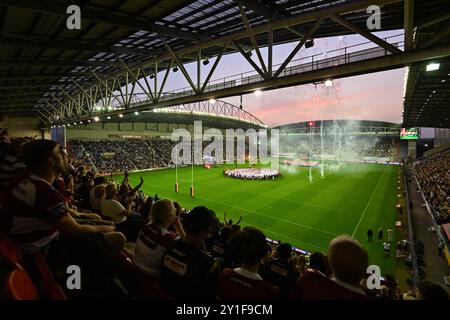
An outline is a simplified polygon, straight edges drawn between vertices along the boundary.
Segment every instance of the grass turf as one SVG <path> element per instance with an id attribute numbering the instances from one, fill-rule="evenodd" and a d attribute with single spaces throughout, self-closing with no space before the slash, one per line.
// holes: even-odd
<path id="1" fill-rule="evenodd" d="M 330 240 L 339 234 L 349 234 L 359 240 L 369 253 L 370 263 L 379 265 L 383 274 L 395 274 L 395 245 L 391 247 L 391 256 L 386 256 L 381 242 L 377 242 L 377 230 L 381 225 L 386 240 L 388 227 L 394 230 L 394 245 L 396 241 L 395 225 L 397 188 L 396 179 L 399 170 L 398 166 L 391 166 L 376 164 L 347 164 L 339 170 L 331 171 L 331 167 L 326 169 L 324 179 L 321 179 L 319 169 L 313 169 L 313 184 L 308 181 L 308 168 L 281 168 L 282 177 L 276 180 L 256 181 L 231 179 L 223 176 L 225 166 L 209 169 L 198 167 L 194 168 L 195 197 L 191 199 L 189 192 L 191 168 L 178 168 L 179 193 L 175 193 L 175 170 L 171 169 L 130 174 L 130 181 L 134 186 L 138 183 L 140 175 L 146 180 L 142 189 L 147 195 L 156 195 L 178 201 L 183 207 L 190 208 L 199 205 L 204 205 L 214 210 L 222 221 L 226 211 L 228 219 L 238 220 L 242 216 L 241 226 L 250 225 L 258 227 L 271 239 L 288 242 L 299 248 L 310 251 L 326 251 Z M 374 232 L 373 242 L 368 242 L 366 232 L 370 227 Z"/>

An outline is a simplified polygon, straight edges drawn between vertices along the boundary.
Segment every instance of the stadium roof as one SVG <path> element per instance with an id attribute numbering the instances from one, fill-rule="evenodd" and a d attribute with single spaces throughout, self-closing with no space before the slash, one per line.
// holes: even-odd
<path id="1" fill-rule="evenodd" d="M 253 50 L 255 41 L 258 47 L 269 45 L 270 40 L 266 33 L 256 32 L 252 37 L 242 30 L 259 28 L 271 21 L 276 26 L 273 30 L 273 43 L 278 44 L 298 40 L 315 27 L 314 13 L 338 14 L 338 8 L 346 8 L 340 16 L 344 21 L 339 23 L 333 19 L 325 19 L 314 34 L 315 38 L 356 33 L 350 29 L 366 29 L 367 6 L 373 4 L 383 5 L 381 30 L 401 29 L 404 25 L 404 9 L 402 0 L 343 0 L 337 1 L 315 0 L 306 1 L 288 0 L 199 0 L 195 1 L 173 0 L 81 0 L 77 1 L 23 0 L 0 0 L 0 112 L 12 115 L 28 115 L 32 113 L 51 114 L 66 101 L 76 102 L 73 97 L 75 93 L 109 75 L 124 71 L 124 64 L 131 67 L 167 54 L 168 47 L 177 52 L 186 52 L 178 57 L 182 64 L 198 60 L 198 56 L 188 49 L 202 48 L 201 54 L 203 58 L 218 56 L 223 48 L 223 43 L 218 40 L 228 37 L 233 42 L 224 48 L 224 54 Z M 429 21 L 436 13 L 447 12 L 449 1 L 444 0 L 415 1 L 415 24 L 420 25 Z M 82 30 L 68 30 L 66 26 L 67 6 L 77 4 L 81 7 Z M 160 64 L 158 70 L 164 70 L 168 65 Z M 148 68 L 144 71 L 151 75 L 152 69 Z M 245 13 L 241 12 L 238 3 L 244 8 Z M 121 88 L 120 83 L 115 83 L 116 88 Z"/>
<path id="2" fill-rule="evenodd" d="M 241 129 L 246 130 L 251 128 L 253 129 L 268 128 L 263 122 L 248 112 L 239 107 L 223 101 L 219 100 L 213 102 L 209 101 L 205 101 L 194 103 L 144 111 L 140 112 L 120 114 L 120 117 L 116 116 L 107 118 L 103 117 L 101 123 L 116 122 L 135 122 L 160 123 L 193 124 L 194 121 L 201 121 L 203 127 L 222 129 Z M 76 122 L 72 124 L 76 126 L 85 125 L 96 123 L 91 120 L 88 122 Z"/>
<path id="3" fill-rule="evenodd" d="M 432 60 L 412 64 L 409 70 L 407 78 L 404 106 L 404 127 L 421 127 L 450 128 L 450 57 Z M 420 26 L 416 32 L 416 46 L 426 48 L 431 46 L 450 43 L 450 2 L 448 2 L 446 11 L 438 11 L 425 23 Z M 427 67 L 430 68 L 432 64 L 439 65 L 439 69 L 427 71 Z"/>

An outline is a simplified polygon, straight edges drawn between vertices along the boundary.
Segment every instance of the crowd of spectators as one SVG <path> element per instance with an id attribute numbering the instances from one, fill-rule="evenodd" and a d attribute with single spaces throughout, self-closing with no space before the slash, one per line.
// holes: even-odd
<path id="1" fill-rule="evenodd" d="M 299 155 L 307 155 L 318 158 L 321 154 L 330 155 L 334 155 L 338 158 L 344 160 L 352 160 L 357 159 L 361 160 L 365 157 L 380 157 L 385 158 L 398 159 L 399 155 L 399 147 L 392 138 L 384 137 L 346 136 L 333 137 L 328 135 L 323 137 L 323 143 L 319 136 L 314 136 L 312 139 L 306 135 L 302 136 L 286 136 L 280 135 L 280 153 L 295 153 Z"/>
<path id="2" fill-rule="evenodd" d="M 27 257 L 38 252 L 44 256 L 61 287 L 66 289 L 68 265 L 79 265 L 83 271 L 82 276 L 83 290 L 65 290 L 68 297 L 74 299 L 117 297 L 117 291 L 112 289 L 117 280 L 126 285 L 128 297 L 194 300 L 260 300 L 359 299 L 448 299 L 447 293 L 442 288 L 431 283 L 420 283 L 417 292 L 410 292 L 407 296 L 401 295 L 396 282 L 387 277 L 380 290 L 370 290 L 366 287 L 368 254 L 358 241 L 349 236 L 341 235 L 331 240 L 326 254 L 317 252 L 309 256 L 295 254 L 290 243 L 269 244 L 262 230 L 251 226 L 242 227 L 230 221 L 221 222 L 210 208 L 199 206 L 188 210 L 172 200 L 143 195 L 140 189 L 145 182 L 142 178 L 137 186 L 131 186 L 126 173 L 121 183 L 98 176 L 74 159 L 70 159 L 65 149 L 58 143 L 48 140 L 24 140 L 14 151 L 14 159 L 5 156 L 13 154 L 8 145 L 2 150 L 1 165 L 16 168 L 14 176 L 4 177 L 0 217 L 0 231 L 20 248 Z M 127 281 L 131 271 L 121 273 L 116 271 L 123 255 L 129 256 L 133 265 L 134 275 L 139 278 L 138 284 Z M 37 287 L 41 284 L 34 277 L 32 264 L 25 264 Z M 146 286 L 148 290 L 137 290 L 135 286 Z"/>
<path id="3" fill-rule="evenodd" d="M 75 155 L 86 164 L 89 157 L 94 162 L 99 172 L 103 174 L 140 169 L 163 168 L 171 165 L 171 153 L 174 143 L 169 140 L 156 138 L 154 139 L 137 139 L 115 140 L 73 140 L 68 143 L 68 147 L 73 150 Z"/>
<path id="4" fill-rule="evenodd" d="M 424 158 L 413 165 L 413 170 L 418 180 L 421 189 L 435 216 L 438 223 L 442 224 L 450 222 L 450 153 L 448 150 L 446 153 L 433 156 L 429 158 Z"/>

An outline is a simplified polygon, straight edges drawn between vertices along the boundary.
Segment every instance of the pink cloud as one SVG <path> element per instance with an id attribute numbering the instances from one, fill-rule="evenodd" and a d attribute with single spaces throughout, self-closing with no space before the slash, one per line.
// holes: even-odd
<path id="1" fill-rule="evenodd" d="M 311 85 L 301 86 L 263 92 L 261 96 L 246 96 L 244 104 L 247 110 L 271 126 L 311 120 L 342 119 L 373 120 L 400 122 L 402 109 L 403 95 L 403 83 L 404 69 L 390 71 L 343 79 L 335 82 L 335 88 L 325 88 L 322 84 L 315 87 Z M 340 82 L 341 89 L 340 94 L 336 89 Z"/>

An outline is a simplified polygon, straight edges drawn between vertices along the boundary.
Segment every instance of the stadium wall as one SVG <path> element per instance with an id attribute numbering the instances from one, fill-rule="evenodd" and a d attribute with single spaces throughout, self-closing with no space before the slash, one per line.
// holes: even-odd
<path id="1" fill-rule="evenodd" d="M 408 140 L 408 157 L 411 159 L 416 159 L 417 155 L 417 142 L 414 140 Z"/>
<path id="2" fill-rule="evenodd" d="M 3 117 L 0 123 L 0 128 L 8 130 L 8 136 L 13 137 L 24 137 L 26 136 L 31 137 L 36 136 L 37 138 L 41 138 L 50 139 L 50 130 L 42 128 L 42 124 L 40 120 L 34 117 Z"/>
<path id="3" fill-rule="evenodd" d="M 95 123 L 88 125 L 73 125 L 69 127 L 66 127 L 66 140 L 102 140 L 126 138 L 140 138 L 163 137 L 170 136 L 174 129 L 185 129 L 193 133 L 194 127 L 192 124 L 167 123 L 131 122 L 107 122 L 105 123 Z M 203 131 L 209 129 L 209 127 L 203 126 Z"/>
<path id="4" fill-rule="evenodd" d="M 174 129 L 183 128 L 183 129 L 192 130 L 192 125 L 168 123 L 129 122 L 122 122 L 118 123 L 109 122 L 105 123 L 101 123 L 84 126 L 66 127 L 66 135 L 67 139 L 78 139 L 82 140 L 89 139 L 100 139 L 104 140 L 122 138 L 142 138 L 164 136 L 169 136 Z"/>

